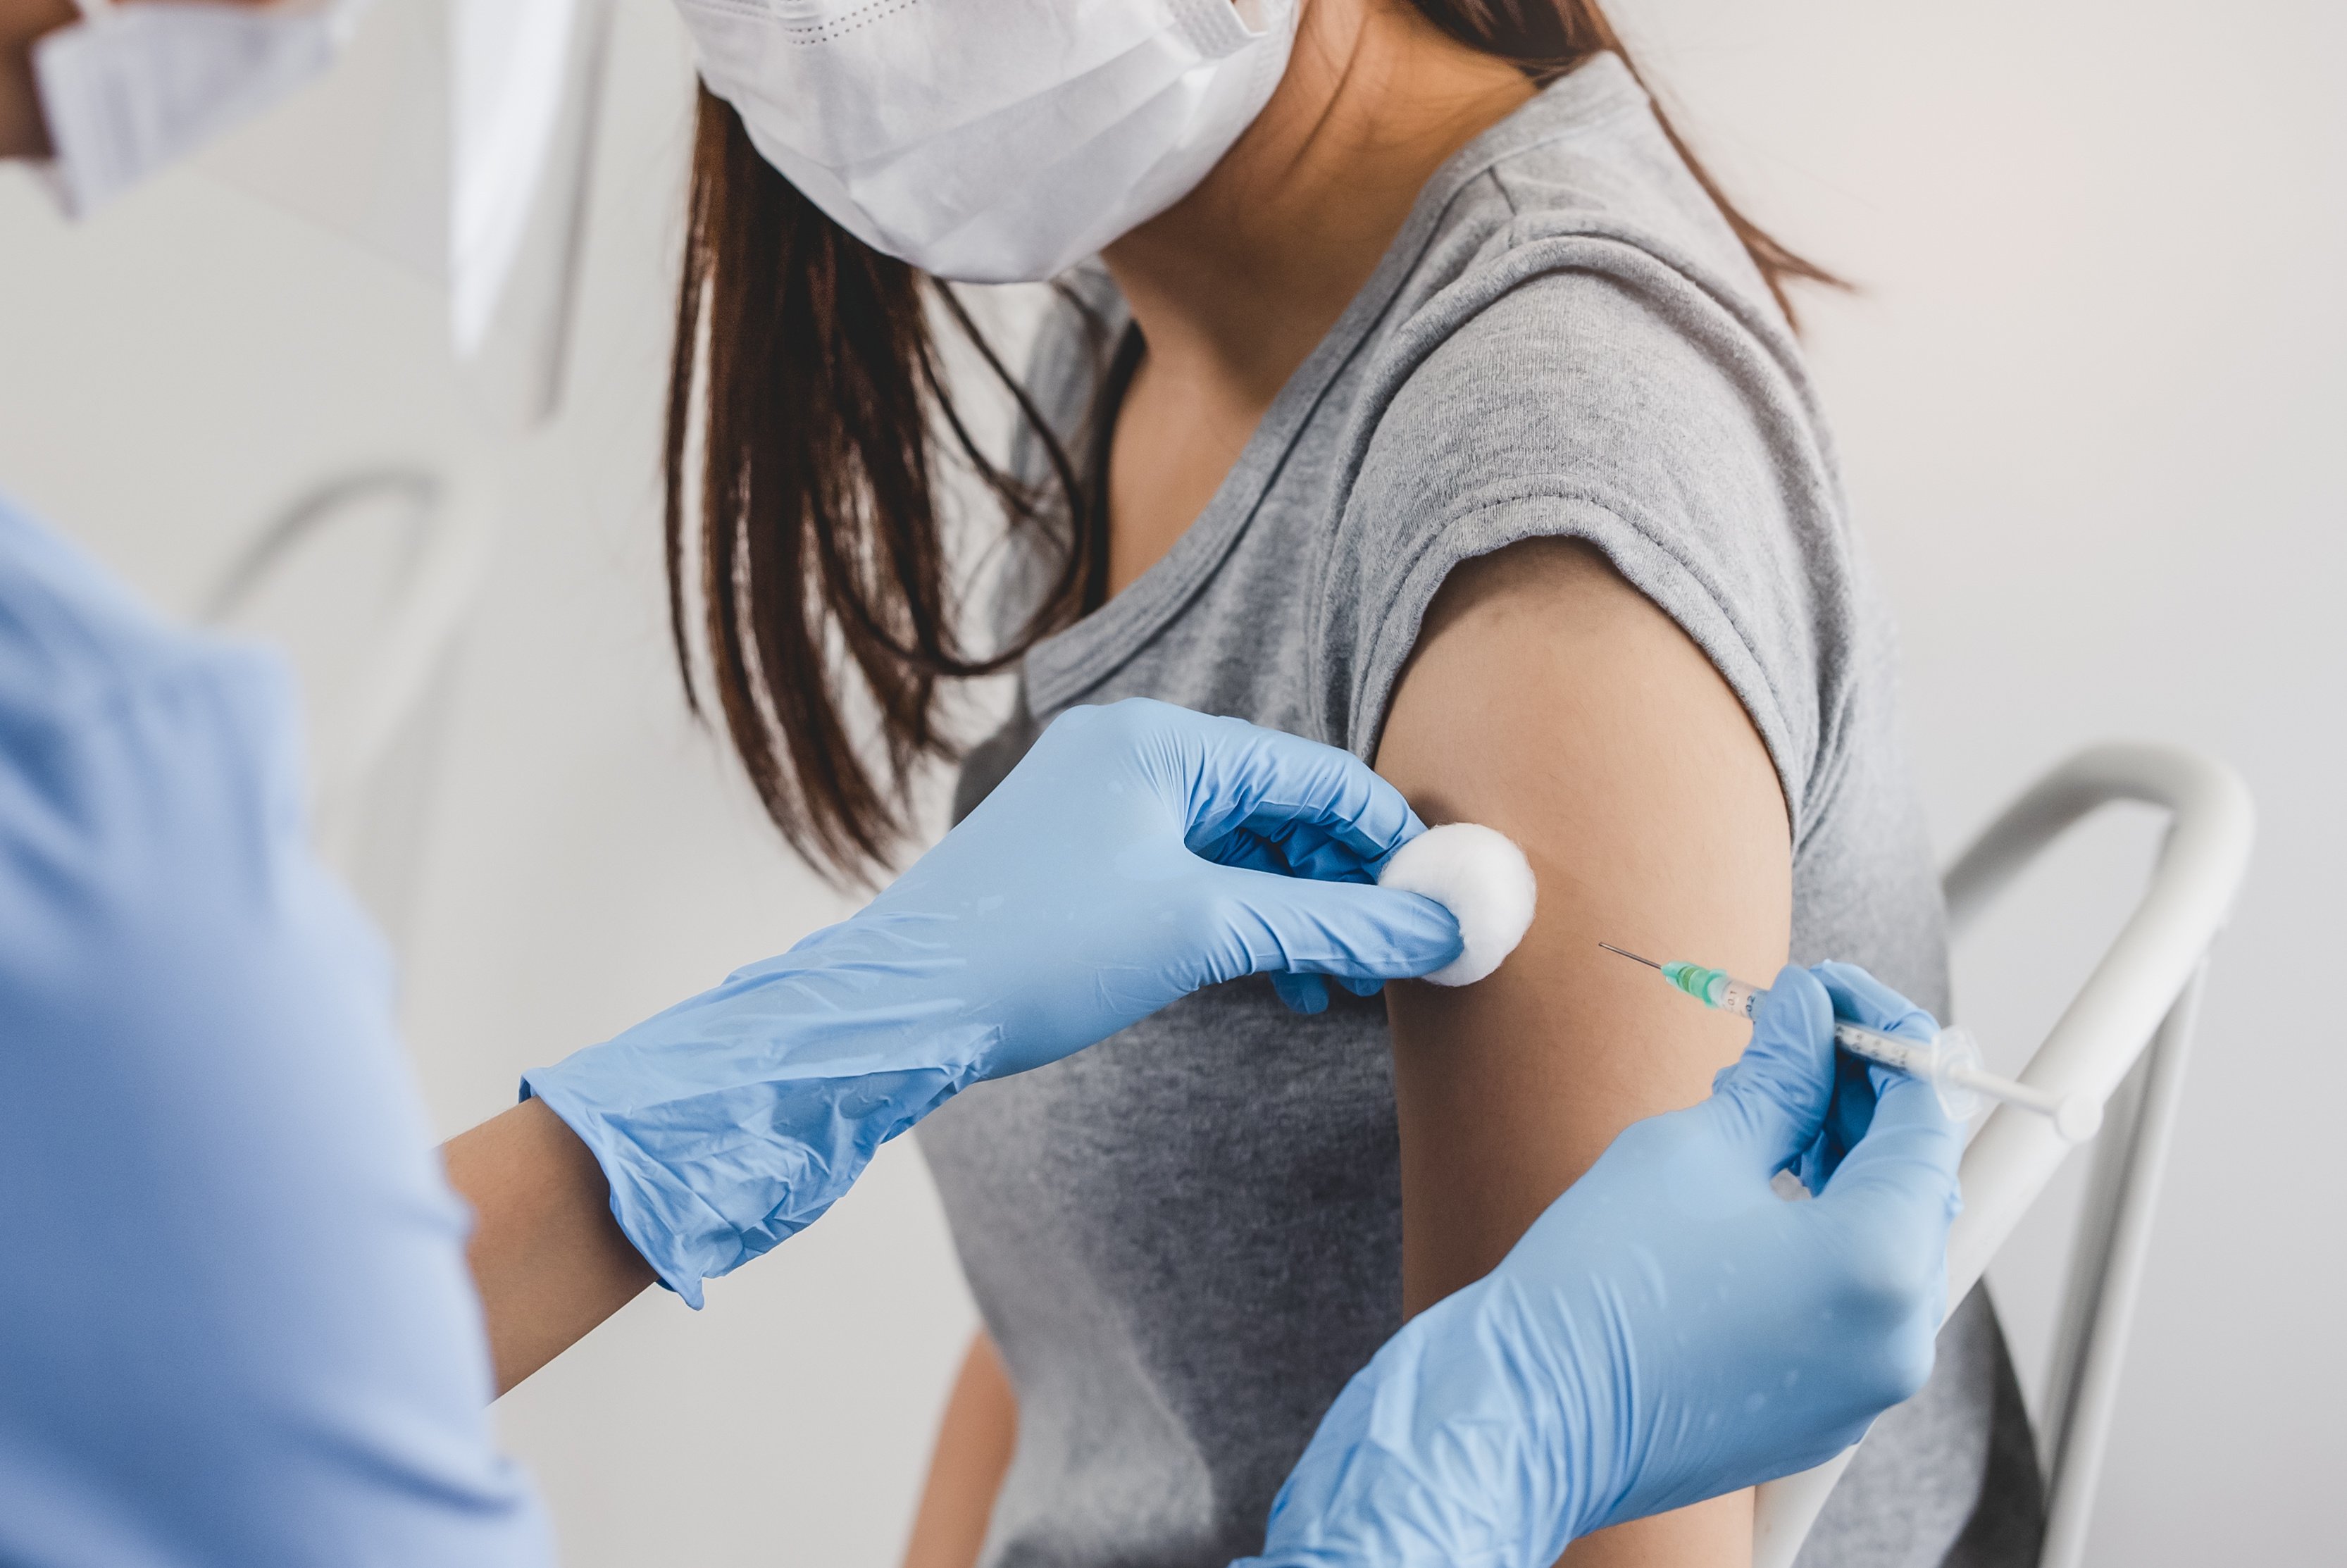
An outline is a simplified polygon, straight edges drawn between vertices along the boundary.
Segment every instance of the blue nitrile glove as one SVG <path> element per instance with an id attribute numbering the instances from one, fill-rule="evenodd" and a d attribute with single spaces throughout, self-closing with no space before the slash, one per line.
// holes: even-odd
<path id="1" fill-rule="evenodd" d="M 702 1280 L 725 1274 L 815 1220 L 852 1184 L 876 1150 L 971 1082 L 1035 1068 L 1099 1040 L 1202 987 L 1255 974 L 1337 977 L 1362 987 L 1426 972 L 1457 957 L 1460 937 L 1450 912 L 1428 898 L 1374 886 L 1376 870 L 1423 826 L 1398 793 L 1347 753 L 1239 722 L 1138 700 L 1063 713 L 984 804 L 864 910 L 705 993 L 524 1080 L 590 1147 L 611 1184 L 614 1216 L 662 1280 L 697 1307 Z"/>
<path id="2" fill-rule="evenodd" d="M 1819 1191 L 1845 1154 L 1863 1136 L 1872 1115 L 1880 1087 L 1903 1076 L 1848 1051 L 1836 1052 L 1837 1082 L 1820 1137 L 1792 1168 L 1810 1192 Z M 1857 965 L 1827 961 L 1812 967 L 1832 999 L 1839 1017 L 1925 1044 L 1936 1040 L 1940 1026 L 1928 1011 L 1915 1006 Z"/>
<path id="3" fill-rule="evenodd" d="M 1958 1203 L 1959 1134 L 1928 1082 L 1886 1074 L 1869 1125 L 1813 1201 L 1786 1201 L 1769 1184 L 1818 1143 L 1836 1080 L 1829 987 L 1807 970 L 1788 967 L 1757 1012 L 1753 1042 L 1702 1104 L 1634 1124 L 1532 1227 L 1491 1274 L 1413 1318 L 1342 1391 L 1275 1504 L 1261 1565 L 1324 1568 L 1368 1563 L 1448 1568 L 1548 1568 L 1569 1542 L 1591 1532 L 1810 1467 L 1853 1443 L 1879 1413 L 1922 1387 L 1945 1306 L 1944 1245 Z M 1908 1010 L 1905 1000 L 1838 965 L 1831 983 L 1854 1022 L 1884 1029 Z"/>

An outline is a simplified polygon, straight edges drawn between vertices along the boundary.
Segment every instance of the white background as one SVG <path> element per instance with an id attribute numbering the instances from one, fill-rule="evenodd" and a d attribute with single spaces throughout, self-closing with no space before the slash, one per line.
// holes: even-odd
<path id="1" fill-rule="evenodd" d="M 2033 774 L 2091 739 L 2137 735 L 2203 745 L 2245 771 L 2262 808 L 2262 851 L 2213 981 L 2095 1531 L 2096 1563 L 2308 1563 L 2337 1553 L 2326 1491 L 2343 1462 L 2336 1118 L 2347 1090 L 2329 996 L 2340 957 L 2342 533 L 2347 533 L 2346 11 L 2311 0 L 1893 6 L 1847 0 L 1641 0 L 1616 9 L 1696 143 L 1756 215 L 1862 287 L 1809 302 L 1810 337 L 1861 525 L 1904 626 L 1910 729 L 1936 835 L 1950 850 Z M 518 1071 L 617 1029 L 845 909 L 775 845 L 714 738 L 684 718 L 664 639 L 654 469 L 690 76 L 681 33 L 661 0 L 621 0 L 592 197 L 579 335 L 559 421 L 487 458 L 505 514 L 485 612 L 467 646 L 407 954 L 409 1032 L 437 1124 L 450 1132 L 507 1104 Z M 384 460 L 459 468 L 482 458 L 434 288 L 390 261 L 192 171 L 169 177 L 77 231 L 62 225 L 22 174 L 0 175 L 0 482 L 174 608 L 190 608 L 258 518 L 320 477 Z M 893 1561 L 946 1378 L 973 1318 L 917 1156 L 895 1148 L 841 1209 L 776 1256 L 713 1288 L 705 1314 L 650 1296 L 504 1403 L 499 1419 L 549 1494 L 572 1564 L 812 1563 L 846 1568 Z M 2150 833 L 2126 820 L 2092 830 L 2024 892 L 2028 909 L 1960 957 L 1963 1010 L 2008 1054 L 2043 1028 L 2137 883 Z M 2025 1366 L 2044 1356 L 2061 1232 L 2049 1221 L 2017 1241 L 1995 1276 Z"/>

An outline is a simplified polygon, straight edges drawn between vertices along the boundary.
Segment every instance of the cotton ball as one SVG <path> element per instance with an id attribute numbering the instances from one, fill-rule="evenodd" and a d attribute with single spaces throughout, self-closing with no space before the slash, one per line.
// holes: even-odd
<path id="1" fill-rule="evenodd" d="M 1446 907 L 1459 922 L 1464 943 L 1460 958 L 1422 978 L 1433 984 L 1454 987 L 1471 984 L 1492 973 L 1522 940 L 1533 917 L 1536 896 L 1535 877 L 1525 856 L 1512 841 L 1492 828 L 1459 822 L 1431 828 L 1393 854 L 1378 879 L 1379 886 L 1423 895 Z"/>

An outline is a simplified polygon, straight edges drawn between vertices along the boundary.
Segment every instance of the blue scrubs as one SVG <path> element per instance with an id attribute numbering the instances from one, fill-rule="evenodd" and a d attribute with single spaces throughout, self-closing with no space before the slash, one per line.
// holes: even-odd
<path id="1" fill-rule="evenodd" d="M 462 1255 L 467 1216 L 443 1181 L 392 1024 L 390 968 L 380 941 L 306 849 L 300 748 L 290 681 L 268 654 L 165 626 L 77 551 L 0 501 L 0 1562 L 20 1568 L 56 1565 L 520 1565 L 550 1562 L 548 1527 L 524 1476 L 495 1450 L 487 1413 L 492 1385 L 480 1315 Z"/>

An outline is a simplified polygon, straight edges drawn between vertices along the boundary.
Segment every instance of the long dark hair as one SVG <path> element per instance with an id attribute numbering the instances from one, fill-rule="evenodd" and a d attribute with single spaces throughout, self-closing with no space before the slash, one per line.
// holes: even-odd
<path id="1" fill-rule="evenodd" d="M 1085 526 L 1084 484 L 1064 449 L 949 288 L 851 237 L 759 157 L 733 109 L 702 89 L 699 102 L 665 438 L 665 539 L 671 632 L 690 704 L 704 712 L 693 647 L 700 642 L 729 734 L 768 814 L 794 848 L 835 879 L 859 879 L 885 864 L 908 829 L 908 788 L 921 764 L 958 754 L 943 710 L 948 682 L 1008 668 L 1037 640 L 1077 619 L 1104 579 L 1104 536 Z M 939 501 L 944 468 L 966 466 L 1018 530 L 1047 544 L 1057 568 L 1027 623 L 999 646 L 975 650 L 966 639 Z M 1629 57 L 1597 0 L 1410 0 L 1436 29 L 1546 84 L 1603 51 Z M 984 452 L 946 387 L 937 329 L 941 322 L 966 339 L 1017 404 L 1051 473 L 1040 487 L 1020 481 Z M 1741 215 L 1665 118 L 1664 130 L 1742 241 L 1780 305 L 1789 281 L 1835 282 Z"/>

